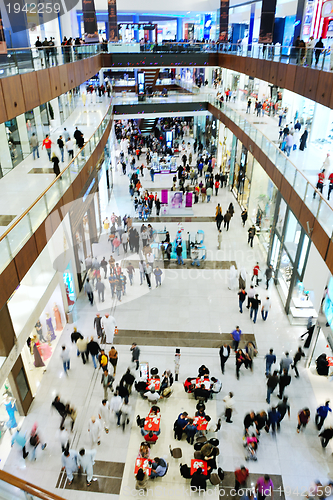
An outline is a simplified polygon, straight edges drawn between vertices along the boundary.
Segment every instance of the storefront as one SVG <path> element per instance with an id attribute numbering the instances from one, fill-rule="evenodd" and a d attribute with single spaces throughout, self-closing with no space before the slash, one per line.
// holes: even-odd
<path id="1" fill-rule="evenodd" d="M 235 154 L 234 171 L 233 178 L 229 180 L 232 191 L 241 207 L 248 208 L 249 198 L 250 193 L 253 164 L 254 159 L 252 155 L 238 139 L 237 142 Z"/>

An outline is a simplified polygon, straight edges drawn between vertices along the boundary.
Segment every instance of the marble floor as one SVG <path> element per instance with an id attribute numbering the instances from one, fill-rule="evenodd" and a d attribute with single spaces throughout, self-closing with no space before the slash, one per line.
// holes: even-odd
<path id="1" fill-rule="evenodd" d="M 304 331 L 303 327 L 290 325 L 275 287 L 271 286 L 268 292 L 272 301 L 272 309 L 265 323 L 260 317 L 255 325 L 251 320 L 247 308 L 242 315 L 238 309 L 237 291 L 228 288 L 228 269 L 188 269 L 183 267 L 169 269 L 163 268 L 163 286 L 149 290 L 145 283 L 140 285 L 139 274 L 135 273 L 133 286 L 129 286 L 122 302 L 112 299 L 107 280 L 105 302 L 99 302 L 95 291 L 94 305 L 90 306 L 86 297 L 80 293 L 75 307 L 76 325 L 85 337 L 94 335 L 93 321 L 96 313 L 112 312 L 119 330 L 115 343 L 119 356 L 115 385 L 129 366 L 137 374 L 131 361 L 129 331 L 134 342 L 146 336 L 146 343 L 140 343 L 140 361 L 158 368 L 161 375 L 167 368 L 174 371 L 175 345 L 181 348 L 179 382 L 174 383 L 172 397 L 161 401 L 161 434 L 150 455 L 164 457 L 169 465 L 167 476 L 149 482 L 148 498 L 185 498 L 190 495 L 189 482 L 180 476 L 179 463 L 190 465 L 194 448 L 184 440 L 177 442 L 173 435 L 173 423 L 182 410 L 194 415 L 196 403 L 192 396 L 184 392 L 183 383 L 188 376 L 195 376 L 202 362 L 208 366 L 211 375 L 222 380 L 222 391 L 207 402 L 207 412 L 215 423 L 222 416 L 222 429 L 210 435 L 220 439 L 218 465 L 228 472 L 225 487 L 230 487 L 233 470 L 246 462 L 243 444 L 243 418 L 248 411 L 267 410 L 264 356 L 273 347 L 278 360 L 287 349 L 293 356 L 300 344 L 299 337 Z M 95 484 L 91 490 L 82 486 L 82 479 L 76 478 L 70 488 L 63 477 L 60 481 L 61 449 L 57 432 L 60 416 L 50 408 L 56 394 L 74 405 L 78 413 L 70 446 L 77 451 L 83 446 L 89 449 L 91 444 L 87 430 L 90 417 L 97 414 L 103 395 L 100 371 L 94 369 L 91 361 L 84 365 L 70 341 L 73 325 L 67 324 L 50 361 L 30 410 L 22 425 L 22 430 L 29 432 L 35 421 L 39 424 L 42 440 L 47 442 L 46 450 L 37 452 L 37 461 L 24 460 L 15 445 L 3 466 L 4 470 L 23 478 L 66 499 L 124 499 L 138 496 L 135 486 L 134 465 L 142 438 L 136 423 L 136 415 L 146 416 L 150 406 L 134 390 L 130 397 L 131 419 L 123 432 L 112 416 L 109 434 L 102 432 L 101 445 L 97 447 Z M 319 478 L 325 485 L 333 475 L 333 459 L 330 444 L 325 451 L 321 447 L 314 422 L 315 408 L 327 399 L 333 399 L 333 389 L 328 379 L 317 376 L 313 367 L 306 368 L 303 360 L 299 365 L 300 379 L 293 376 L 291 384 L 286 391 L 291 405 L 291 419 L 285 418 L 277 435 L 262 433 L 257 454 L 258 462 L 248 462 L 252 483 L 257 474 L 272 474 L 276 489 L 282 483 L 286 498 L 295 500 L 309 488 L 311 481 Z M 173 239 L 180 228 L 185 233 L 204 229 L 208 261 L 228 260 L 235 261 L 238 269 L 245 267 L 249 284 L 253 266 L 257 261 L 265 270 L 265 258 L 257 238 L 252 249 L 247 244 L 247 227 L 242 227 L 239 208 L 230 192 L 225 188 L 209 203 L 201 203 L 193 206 L 194 218 L 191 222 L 153 222 L 154 229 L 167 227 Z M 237 325 L 255 341 L 258 351 L 252 372 L 242 368 L 239 381 L 235 375 L 235 357 L 231 356 L 222 376 L 218 348 Z M 114 187 L 110 202 L 102 206 L 103 217 L 112 213 L 135 215 L 128 191 L 128 177 L 115 171 Z M 195 217 L 213 217 L 217 201 L 225 209 L 232 200 L 236 209 L 228 231 L 224 230 L 221 250 L 217 250 L 217 232 L 215 222 L 197 222 Z M 116 470 L 123 470 L 118 494 L 99 471 L 105 461 L 111 469 L 113 464 L 123 464 Z M 225 424 L 223 399 L 231 390 L 234 394 L 235 408 L 232 424 Z M 310 408 L 311 420 L 304 432 L 296 434 L 297 412 L 305 406 Z M 93 247 L 94 256 L 110 258 L 110 249 L 105 232 Z M 142 182 L 149 190 L 171 185 L 171 176 L 155 176 L 154 185 L 146 174 Z M 71 368 L 67 378 L 64 374 L 60 357 L 61 345 L 67 345 L 71 352 Z M 138 256 L 121 253 L 116 259 L 124 266 L 126 261 L 137 260 Z M 182 448 L 182 457 L 179 461 L 170 456 L 169 446 Z M 219 499 L 220 491 L 208 483 L 207 497 Z M 184 345 L 184 338 L 191 335 L 198 340 L 198 346 Z M 261 285 L 257 291 L 263 299 L 267 293 Z M 329 415 L 326 425 L 332 425 L 333 417 Z M 272 405 L 279 401 L 274 393 Z M 169 331 L 172 344 L 167 343 Z M 212 347 L 211 338 L 217 343 Z"/>

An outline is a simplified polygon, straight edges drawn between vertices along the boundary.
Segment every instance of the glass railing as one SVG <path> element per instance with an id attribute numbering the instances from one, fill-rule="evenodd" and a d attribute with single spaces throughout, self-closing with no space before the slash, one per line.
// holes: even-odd
<path id="1" fill-rule="evenodd" d="M 275 144 L 241 114 L 226 103 L 218 100 L 213 94 L 207 94 L 203 92 L 190 95 L 188 94 L 176 93 L 167 97 L 157 96 L 138 102 L 137 97 L 131 97 L 127 100 L 114 98 L 114 104 L 120 108 L 121 104 L 129 104 L 133 105 L 138 104 L 143 105 L 151 103 L 158 103 L 189 102 L 209 102 L 221 111 L 244 131 L 267 156 L 286 179 L 308 208 L 318 221 L 330 238 L 333 238 L 333 208 L 310 181 L 306 177 Z M 190 84 L 184 84 L 185 89 L 190 90 Z M 117 108 L 117 114 L 121 114 L 121 110 Z M 312 196 L 316 193 L 315 198 Z"/>
<path id="2" fill-rule="evenodd" d="M 0 498 L 7 499 L 28 500 L 35 500 L 39 499 L 44 500 L 63 500 L 63 497 L 58 496 L 39 487 L 1 470 L 0 473 Z"/>
<path id="3" fill-rule="evenodd" d="M 257 43 L 247 44 L 241 43 L 199 42 L 168 42 L 166 41 L 160 44 L 150 43 L 149 42 L 142 44 L 135 42 L 120 42 L 108 43 L 108 53 L 116 53 L 120 52 L 125 53 L 148 52 L 159 53 L 170 53 L 174 54 L 181 53 L 206 53 L 215 52 L 259 59 L 272 60 L 272 61 L 305 66 L 321 70 L 329 71 L 333 70 L 333 59 L 331 64 L 331 49 L 323 47 L 309 49 L 290 46 L 282 46 L 279 44 L 263 44 Z"/>
<path id="4" fill-rule="evenodd" d="M 110 103 L 107 111 L 95 132 L 89 139 L 84 146 L 76 155 L 66 168 L 62 170 L 60 174 L 27 210 L 15 221 L 10 225 L 0 238 L 0 273 L 5 268 L 51 212 L 84 167 L 87 161 L 99 143 L 103 135 L 105 130 L 112 119 L 113 109 L 113 103 Z"/>
<path id="5" fill-rule="evenodd" d="M 48 47 L 46 48 L 26 48 L 8 49 L 7 54 L 0 55 L 0 77 L 4 77 L 16 75 L 60 65 L 81 60 L 99 54 L 104 50 L 105 46 L 101 44 L 93 44 L 89 45 Z"/>

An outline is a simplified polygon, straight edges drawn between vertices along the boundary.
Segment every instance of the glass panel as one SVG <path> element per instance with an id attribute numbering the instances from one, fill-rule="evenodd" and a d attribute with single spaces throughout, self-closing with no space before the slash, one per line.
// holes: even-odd
<path id="1" fill-rule="evenodd" d="M 286 157 L 280 152 L 279 152 L 277 157 L 276 162 L 275 164 L 279 171 L 283 174 L 284 174 L 285 169 L 287 161 Z"/>
<path id="2" fill-rule="evenodd" d="M 293 186 L 295 177 L 295 173 L 296 171 L 294 166 L 288 161 L 286 161 L 286 166 L 285 170 L 284 175 L 287 181 Z"/>
<path id="3" fill-rule="evenodd" d="M 318 193 L 315 199 L 313 196 L 315 191 L 313 187 L 309 184 L 308 183 L 306 195 L 304 201 L 307 206 L 314 215 L 317 216 L 320 197 L 319 199 Z"/>
<path id="4" fill-rule="evenodd" d="M 269 158 L 272 162 L 274 165 L 276 161 L 276 159 L 278 152 L 277 148 L 272 144 L 271 145 L 269 152 Z"/>
<path id="5" fill-rule="evenodd" d="M 296 175 L 294 183 L 294 188 L 296 192 L 300 197 L 303 201 L 305 195 L 307 183 L 307 181 L 303 175 L 300 172 L 296 171 Z"/>
<path id="6" fill-rule="evenodd" d="M 253 141 L 256 142 L 257 129 L 253 127 L 251 127 L 250 132 L 250 136 Z"/>
<path id="7" fill-rule="evenodd" d="M 11 258 L 9 252 L 7 237 L 0 241 L 0 272 L 5 268 L 12 259 Z"/>
<path id="8" fill-rule="evenodd" d="M 301 234 L 301 227 L 293 213 L 289 211 L 285 234 L 285 239 L 284 243 L 287 250 L 293 262 L 295 259 L 297 249 Z"/>
<path id="9" fill-rule="evenodd" d="M 302 247 L 299 259 L 298 268 L 297 270 L 300 276 L 302 273 L 304 264 L 307 251 L 309 242 L 309 239 L 307 235 L 304 235 L 303 244 L 302 242 Z"/>
<path id="10" fill-rule="evenodd" d="M 29 213 L 32 230 L 35 231 L 40 225 L 47 216 L 48 215 L 47 211 L 44 197 L 43 197 L 30 209 Z"/>
<path id="11" fill-rule="evenodd" d="M 24 217 L 10 232 L 8 235 L 8 239 L 10 246 L 12 257 L 14 257 L 29 238 L 32 234 L 30 228 L 29 222 L 27 217 Z"/>
<path id="12" fill-rule="evenodd" d="M 49 189 L 45 194 L 47 202 L 48 211 L 51 212 L 51 211 L 57 203 L 61 197 L 61 194 L 58 185 L 59 181 L 60 183 L 62 181 L 58 180 Z"/>
<path id="13" fill-rule="evenodd" d="M 285 217 L 287 206 L 286 201 L 285 203 L 284 199 L 281 199 L 279 210 L 278 219 L 276 223 L 276 228 L 279 232 L 281 236 L 282 232 L 284 224 Z"/>
<path id="14" fill-rule="evenodd" d="M 269 153 L 269 152 L 271 145 L 270 141 L 265 137 L 264 138 L 262 142 L 262 150 L 268 157 Z"/>
<path id="15" fill-rule="evenodd" d="M 333 227 L 333 213 L 332 209 L 326 202 L 322 200 L 318 216 L 318 221 L 323 228 L 325 230 L 329 237 L 332 237 Z"/>

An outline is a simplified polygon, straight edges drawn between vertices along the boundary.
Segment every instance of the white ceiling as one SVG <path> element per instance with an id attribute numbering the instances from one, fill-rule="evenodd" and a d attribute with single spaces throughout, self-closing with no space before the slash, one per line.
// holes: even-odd
<path id="1" fill-rule="evenodd" d="M 191 13 L 196 12 L 209 12 L 217 10 L 220 6 L 220 0 L 168 0 L 168 2 L 158 2 L 150 0 L 140 0 L 140 2 L 132 0 L 117 0 L 117 11 L 121 12 L 140 13 L 161 13 L 170 14 L 174 13 L 186 15 L 190 11 Z M 95 9 L 99 11 L 107 11 L 107 0 L 95 0 Z"/>

